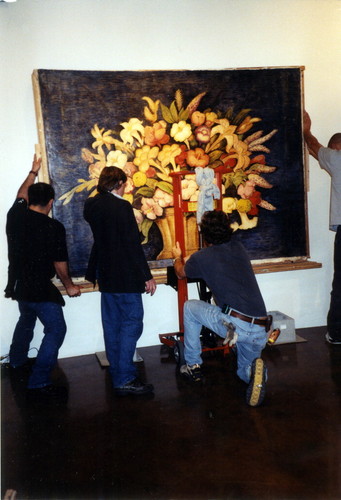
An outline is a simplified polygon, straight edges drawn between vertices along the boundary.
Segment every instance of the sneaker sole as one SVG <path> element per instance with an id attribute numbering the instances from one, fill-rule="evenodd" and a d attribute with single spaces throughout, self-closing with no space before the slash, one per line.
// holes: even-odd
<path id="1" fill-rule="evenodd" d="M 248 405 L 255 407 L 260 405 L 263 401 L 265 396 L 264 375 L 265 370 L 264 367 L 264 361 L 259 357 L 256 361 L 254 369 L 254 374 L 253 379 L 249 386 L 247 390 L 247 401 Z"/>
<path id="2" fill-rule="evenodd" d="M 120 391 L 115 390 L 114 392 L 115 396 L 120 397 L 125 397 L 130 396 L 137 397 L 141 397 L 154 394 L 154 391 L 152 390 L 145 391 L 141 392 L 131 391 L 124 390 Z"/>
<path id="3" fill-rule="evenodd" d="M 154 386 L 151 384 L 147 384 L 142 388 L 134 388 L 114 387 L 114 394 L 117 396 L 142 396 L 155 393 L 154 392 Z"/>
<path id="4" fill-rule="evenodd" d="M 190 381 L 195 383 L 199 383 L 203 381 L 202 377 L 198 378 L 194 378 L 191 376 L 187 374 L 182 374 L 186 379 Z"/>
<path id="5" fill-rule="evenodd" d="M 325 339 L 329 344 L 334 345 L 341 345 L 341 340 L 336 340 L 336 341 L 331 339 L 328 333 L 326 333 Z"/>

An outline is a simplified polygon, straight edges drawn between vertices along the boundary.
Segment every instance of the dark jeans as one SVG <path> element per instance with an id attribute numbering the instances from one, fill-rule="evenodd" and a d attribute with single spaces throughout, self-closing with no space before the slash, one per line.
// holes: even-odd
<path id="1" fill-rule="evenodd" d="M 109 369 L 114 387 L 119 387 L 136 378 L 137 372 L 133 360 L 136 344 L 142 333 L 143 327 L 143 310 L 142 297 L 140 293 L 111 293 L 101 292 L 101 308 L 106 354 L 110 365 Z"/>
<path id="2" fill-rule="evenodd" d="M 341 226 L 338 226 L 335 238 L 334 247 L 334 272 L 331 295 L 330 307 L 327 318 L 327 324 L 328 332 L 330 336 L 333 340 L 341 340 Z"/>
<path id="3" fill-rule="evenodd" d="M 12 342 L 9 355 L 10 361 L 10 365 L 15 368 L 19 367 L 25 364 L 27 360 L 29 348 L 34 335 L 34 330 L 37 318 L 40 320 L 44 328 L 44 336 L 36 358 L 28 384 L 28 388 L 40 388 L 45 386 L 51 384 L 50 373 L 56 364 L 59 350 L 64 340 L 66 332 L 66 325 L 61 305 L 51 302 L 34 302 L 18 301 L 20 316 L 14 331 Z"/>

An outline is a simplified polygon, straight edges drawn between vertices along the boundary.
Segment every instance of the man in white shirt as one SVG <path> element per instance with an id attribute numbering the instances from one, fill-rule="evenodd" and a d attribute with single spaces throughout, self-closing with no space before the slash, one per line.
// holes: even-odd
<path id="1" fill-rule="evenodd" d="M 310 154 L 319 162 L 320 167 L 328 172 L 331 177 L 331 187 L 330 210 L 329 229 L 336 232 L 334 247 L 334 274 L 331 295 L 330 307 L 327 318 L 327 325 L 328 331 L 325 339 L 332 344 L 341 344 L 341 133 L 334 134 L 329 141 L 328 147 L 323 147 L 316 138 L 311 134 L 311 119 L 305 110 L 303 118 L 303 128 L 304 138 Z"/>

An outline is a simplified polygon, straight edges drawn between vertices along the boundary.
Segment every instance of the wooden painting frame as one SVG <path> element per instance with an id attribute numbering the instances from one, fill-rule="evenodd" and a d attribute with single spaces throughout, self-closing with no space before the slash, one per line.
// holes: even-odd
<path id="1" fill-rule="evenodd" d="M 183 122 L 191 127 L 191 136 L 178 137 L 177 146 L 184 146 L 187 156 L 183 168 L 194 171 L 197 164 L 189 165 L 189 149 L 202 149 L 210 159 L 203 166 L 215 169 L 224 166 L 224 197 L 232 190 L 231 198 L 250 208 L 250 198 L 237 194 L 238 184 L 245 186 L 248 180 L 256 181 L 257 200 L 251 203 L 257 215 L 248 215 L 248 220 L 260 219 L 253 229 L 235 231 L 250 253 L 256 272 L 269 272 L 320 267 L 320 263 L 310 262 L 306 195 L 307 175 L 305 152 L 302 136 L 303 82 L 304 67 L 248 68 L 219 70 L 125 71 L 96 71 L 34 70 L 32 75 L 39 142 L 43 159 L 40 180 L 53 183 L 56 193 L 53 215 L 66 225 L 72 275 L 81 281 L 92 241 L 90 229 L 82 218 L 82 206 L 95 187 L 96 167 L 104 161 L 95 154 L 104 150 L 106 162 L 110 151 L 126 154 L 130 147 L 130 159 L 135 172 L 140 172 L 142 161 L 138 162 L 136 150 L 146 145 L 146 127 L 155 128 L 148 152 L 157 147 L 159 152 L 175 141 L 174 125 Z M 206 142 L 199 142 L 198 127 L 216 131 L 215 138 L 227 131 L 226 124 L 231 130 L 222 142 L 224 149 L 209 150 Z M 171 264 L 171 258 L 147 258 L 151 268 L 160 283 L 165 281 L 165 267 Z M 133 187 L 139 195 L 136 207 L 141 211 L 141 199 L 149 199 L 151 186 L 165 186 L 164 177 L 160 176 L 155 184 L 151 174 L 148 185 Z M 161 166 L 169 172 L 172 163 L 178 167 L 179 154 L 163 164 L 161 158 L 150 155 L 147 176 Z M 132 119 L 139 120 L 136 127 L 123 146 L 122 123 L 130 124 Z M 162 122 L 168 125 L 159 143 L 155 137 L 156 125 Z M 250 169 L 256 164 L 252 159 L 266 157 L 257 170 Z M 237 211 L 237 225 L 241 226 L 241 212 Z M 146 217 L 148 229 L 155 226 Z M 248 139 L 247 151 L 242 150 Z M 193 112 L 198 121 L 193 124 Z M 139 177 L 145 179 L 145 169 Z M 247 167 L 238 165 L 245 160 Z"/>

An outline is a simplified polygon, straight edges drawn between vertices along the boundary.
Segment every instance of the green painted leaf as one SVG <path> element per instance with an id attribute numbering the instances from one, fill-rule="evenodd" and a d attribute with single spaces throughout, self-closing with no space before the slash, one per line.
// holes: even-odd
<path id="1" fill-rule="evenodd" d="M 172 184 L 169 183 L 164 181 L 161 181 L 157 183 L 157 187 L 163 191 L 167 193 L 172 195 L 173 193 L 173 188 Z"/>
<path id="2" fill-rule="evenodd" d="M 233 179 L 233 183 L 237 188 L 246 178 L 246 176 L 243 171 L 239 170 L 237 172 L 233 173 L 233 176 L 232 181 Z"/>
<path id="3" fill-rule="evenodd" d="M 224 183 L 224 185 L 226 189 L 233 185 L 233 173 L 228 173 L 223 175 L 222 179 Z"/>
<path id="4" fill-rule="evenodd" d="M 212 162 L 217 160 L 220 159 L 220 158 L 223 153 L 223 151 L 219 150 L 215 150 L 210 153 L 209 152 L 210 161 L 212 161 Z"/>
<path id="5" fill-rule="evenodd" d="M 222 165 L 222 162 L 219 160 L 215 160 L 217 161 L 213 161 L 212 163 L 209 163 L 209 167 L 213 169 L 217 168 L 218 166 Z"/>
<path id="6" fill-rule="evenodd" d="M 160 103 L 162 115 L 163 119 L 168 123 L 174 123 L 174 121 L 171 113 L 168 107 L 161 103 Z"/>
<path id="7" fill-rule="evenodd" d="M 189 113 L 187 109 L 183 109 L 183 107 L 179 112 L 178 118 L 179 116 L 179 121 L 187 121 L 189 117 Z"/>
<path id="8" fill-rule="evenodd" d="M 136 191 L 136 194 L 144 197 L 151 198 L 153 197 L 154 193 L 154 189 L 144 186 L 142 187 Z"/>
<path id="9" fill-rule="evenodd" d="M 171 115 L 173 119 L 173 122 L 177 122 L 179 121 L 178 112 L 176 106 L 175 101 L 173 101 L 170 106 L 169 108 Z"/>
<path id="10" fill-rule="evenodd" d="M 239 125 L 249 113 L 251 111 L 251 107 L 250 109 L 244 109 L 239 112 L 233 119 L 232 121 L 233 125 Z"/>
<path id="11" fill-rule="evenodd" d="M 160 172 L 157 172 L 157 177 L 162 180 L 166 182 L 170 182 L 170 178 L 169 175 L 164 174 Z M 158 182 L 160 181 L 155 181 Z"/>
<path id="12" fill-rule="evenodd" d="M 144 237 L 144 239 L 142 242 L 142 244 L 144 244 L 148 242 L 148 237 L 149 231 L 153 223 L 153 221 L 147 218 L 144 218 L 144 219 L 140 225 L 140 229 Z"/>
<path id="13" fill-rule="evenodd" d="M 147 186 L 153 189 L 155 189 L 156 185 L 158 181 L 156 179 L 152 178 L 147 178 L 146 183 Z"/>

